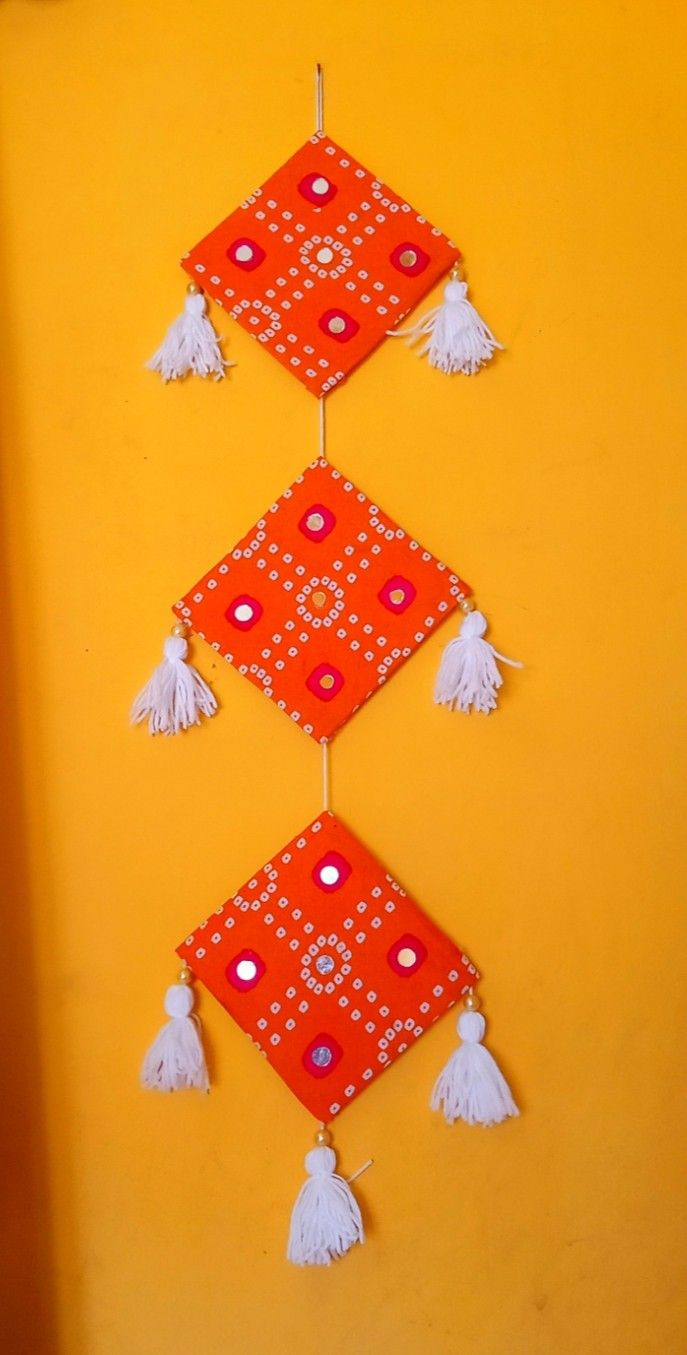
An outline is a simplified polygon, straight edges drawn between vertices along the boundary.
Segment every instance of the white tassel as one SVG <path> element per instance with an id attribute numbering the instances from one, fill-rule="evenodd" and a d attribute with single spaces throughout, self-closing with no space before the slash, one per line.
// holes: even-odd
<path id="1" fill-rule="evenodd" d="M 482 1044 L 486 1023 L 481 1013 L 475 1010 L 465 1010 L 458 1017 L 457 1028 L 462 1042 L 452 1055 L 436 1082 L 432 1094 L 430 1103 L 432 1110 L 442 1110 L 448 1123 L 452 1125 L 457 1118 L 469 1124 L 493 1125 L 519 1113 L 509 1088 L 492 1055 Z"/>
<path id="2" fill-rule="evenodd" d="M 357 1242 L 364 1242 L 364 1233 L 360 1209 L 346 1180 L 335 1173 L 336 1154 L 330 1146 L 317 1146 L 306 1155 L 305 1164 L 309 1177 L 302 1186 L 292 1212 L 287 1252 L 287 1259 L 298 1265 L 329 1265 L 332 1259 L 342 1256 Z"/>
<path id="3" fill-rule="evenodd" d="M 150 734 L 176 734 L 194 724 L 200 724 L 200 716 L 212 717 L 217 708 L 217 701 L 211 690 L 193 666 L 185 662 L 188 652 L 188 643 L 182 634 L 174 633 L 165 639 L 163 648 L 164 658 L 133 702 L 130 717 L 134 725 L 147 719 Z"/>
<path id="4" fill-rule="evenodd" d="M 447 374 L 461 373 L 468 375 L 475 374 L 492 357 L 495 350 L 503 348 L 467 298 L 467 284 L 459 279 L 454 269 L 444 292 L 444 302 L 420 318 L 411 328 L 389 332 L 392 337 L 406 337 L 411 346 L 419 343 L 418 356 L 428 355 L 429 364 Z"/>
<path id="5" fill-rule="evenodd" d="M 167 1092 L 194 1087 L 205 1092 L 209 1089 L 209 1079 L 199 1030 L 200 1022 L 192 1013 L 195 998 L 189 981 L 190 970 L 182 969 L 179 982 L 168 988 L 164 1003 L 165 1011 L 171 1019 L 162 1027 L 144 1058 L 141 1069 L 140 1080 L 143 1088 Z M 189 978 L 183 979 L 185 973 Z"/>
<path id="6" fill-rule="evenodd" d="M 472 707 L 486 715 L 497 707 L 497 692 L 504 682 L 495 660 L 520 669 L 523 664 L 499 653 L 484 637 L 487 627 L 487 621 L 481 612 L 475 610 L 466 613 L 458 637 L 450 641 L 443 653 L 435 684 L 434 702 L 465 713 Z"/>
<path id="7" fill-rule="evenodd" d="M 149 369 L 159 373 L 165 382 L 183 379 L 190 371 L 202 377 L 213 376 L 216 381 L 222 379 L 225 367 L 236 365 L 223 358 L 219 345 L 220 341 L 205 313 L 206 307 L 205 297 L 192 282 L 188 289 L 184 311 L 170 326 L 161 345 L 145 365 Z"/>

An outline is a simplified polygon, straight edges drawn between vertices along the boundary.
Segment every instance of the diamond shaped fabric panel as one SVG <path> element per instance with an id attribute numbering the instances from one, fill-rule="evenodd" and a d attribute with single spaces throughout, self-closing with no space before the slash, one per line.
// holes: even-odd
<path id="1" fill-rule="evenodd" d="M 324 396 L 342 382 L 450 268 L 461 253 L 448 238 L 322 132 L 308 142 L 182 260 L 183 266 L 211 297 L 224 308 L 315 395 Z"/>
<path id="2" fill-rule="evenodd" d="M 327 811 L 307 827 L 177 948 L 179 954 L 264 1054 L 301 1102 L 321 1121 L 329 1121 L 411 1045 L 479 979 L 468 957 L 438 928 L 343 823 Z"/>
<path id="3" fill-rule="evenodd" d="M 326 460 L 318 460 L 306 469 L 246 535 L 175 607 L 176 613 L 316 740 L 326 740 L 385 682 L 470 591 L 468 585 L 410 537 Z"/>

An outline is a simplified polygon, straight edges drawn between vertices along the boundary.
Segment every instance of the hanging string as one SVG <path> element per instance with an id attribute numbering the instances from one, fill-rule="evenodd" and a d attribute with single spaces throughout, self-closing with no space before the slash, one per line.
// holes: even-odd
<path id="1" fill-rule="evenodd" d="M 329 756 L 329 749 L 328 742 L 325 738 L 321 743 L 322 749 L 322 780 L 323 802 L 323 812 L 329 811 L 330 791 Z"/>
<path id="2" fill-rule="evenodd" d="M 317 62 L 315 74 L 315 111 L 316 133 L 322 133 L 324 130 L 324 99 L 323 76 L 323 70 L 321 65 Z"/>
<path id="3" fill-rule="evenodd" d="M 323 70 L 321 64 L 317 63 L 315 73 L 315 127 L 316 133 L 322 133 L 324 129 L 324 93 Z M 323 809 L 324 813 L 329 810 L 330 794 L 329 759 L 328 743 L 326 739 L 322 743 L 322 787 Z M 325 396 L 319 398 L 319 458 L 326 460 L 326 435 Z"/>
<path id="4" fill-rule="evenodd" d="M 356 1180 L 374 1164 L 374 1159 L 370 1158 L 348 1178 L 346 1178 L 349 1185 Z"/>
<path id="5" fill-rule="evenodd" d="M 321 396 L 318 401 L 319 409 L 319 455 L 321 459 L 327 460 L 326 443 L 326 427 L 325 404 L 325 397 Z"/>

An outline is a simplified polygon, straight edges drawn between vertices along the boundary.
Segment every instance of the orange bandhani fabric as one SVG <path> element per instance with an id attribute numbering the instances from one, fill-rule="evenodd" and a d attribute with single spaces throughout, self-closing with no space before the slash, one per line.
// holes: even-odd
<path id="1" fill-rule="evenodd" d="M 178 947 L 178 953 L 248 1035 L 302 1103 L 321 1121 L 330 1121 L 408 1048 L 478 980 L 478 973 L 466 955 L 430 919 L 340 820 L 327 811 L 310 824 Z"/>
<path id="2" fill-rule="evenodd" d="M 240 206 L 186 255 L 181 263 L 193 279 L 316 396 L 324 396 L 338 386 L 460 258 L 460 251 L 445 235 L 322 132 L 317 133 Z"/>
<path id="3" fill-rule="evenodd" d="M 402 529 L 326 460 L 318 460 L 306 469 L 235 547 L 175 605 L 176 614 L 318 742 L 329 738 L 384 683 L 470 592 L 468 585 Z"/>

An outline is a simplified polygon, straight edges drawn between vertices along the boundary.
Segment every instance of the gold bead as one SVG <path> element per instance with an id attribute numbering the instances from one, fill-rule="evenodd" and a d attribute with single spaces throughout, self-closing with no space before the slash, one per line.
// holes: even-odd
<path id="1" fill-rule="evenodd" d="M 462 260 L 456 260 L 451 268 L 450 277 L 450 281 L 457 281 L 461 280 Z"/>
<path id="2" fill-rule="evenodd" d="M 189 628 L 185 622 L 176 622 L 172 628 L 171 634 L 185 639 Z"/>
<path id="3" fill-rule="evenodd" d="M 474 610 L 475 606 L 474 602 L 471 597 L 466 597 L 461 600 L 459 605 L 461 610 L 466 614 Z"/>
<path id="4" fill-rule="evenodd" d="M 327 1147 L 331 1145 L 332 1140 L 332 1136 L 329 1130 L 324 1125 L 315 1133 L 314 1140 L 317 1147 Z"/>
<path id="5" fill-rule="evenodd" d="M 190 281 L 187 286 L 187 293 L 190 295 L 194 295 L 200 293 L 201 289 L 195 281 Z"/>
<path id="6" fill-rule="evenodd" d="M 184 962 L 181 967 L 178 976 L 178 982 L 181 984 L 190 984 L 192 979 L 192 972 L 188 965 Z"/>
<path id="7" fill-rule="evenodd" d="M 464 996 L 463 1000 L 464 1006 L 466 1010 L 478 1010 L 480 1005 L 480 1001 L 478 996 L 474 989 L 470 988 Z"/>

